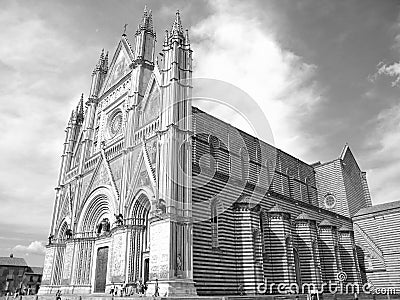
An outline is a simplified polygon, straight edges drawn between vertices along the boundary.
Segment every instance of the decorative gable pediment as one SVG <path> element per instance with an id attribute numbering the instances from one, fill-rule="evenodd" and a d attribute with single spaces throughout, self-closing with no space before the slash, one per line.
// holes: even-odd
<path id="1" fill-rule="evenodd" d="M 129 45 L 125 38 L 122 38 L 118 45 L 113 58 L 106 78 L 104 84 L 101 95 L 117 83 L 126 75 L 131 71 L 130 66 L 133 59 L 133 55 Z"/>
<path id="2" fill-rule="evenodd" d="M 130 181 L 127 194 L 129 199 L 141 188 L 145 187 L 154 192 L 156 185 L 154 170 L 151 163 L 151 159 L 147 152 L 146 145 L 143 144 L 140 154 L 135 163 L 135 168 L 133 173 L 132 180 Z"/>
<path id="3" fill-rule="evenodd" d="M 100 158 L 97 166 L 96 169 L 95 169 L 88 187 L 86 190 L 86 194 L 84 198 L 85 199 L 89 196 L 92 191 L 101 186 L 110 186 L 112 185 L 111 180 L 107 171 L 106 166 L 106 162 L 101 158 Z"/>

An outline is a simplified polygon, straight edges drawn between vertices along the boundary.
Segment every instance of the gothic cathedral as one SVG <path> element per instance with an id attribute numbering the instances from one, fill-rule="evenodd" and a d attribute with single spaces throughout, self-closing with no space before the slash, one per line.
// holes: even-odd
<path id="1" fill-rule="evenodd" d="M 156 38 L 151 11 L 146 10 L 136 31 L 132 47 L 124 32 L 110 63 L 108 53 L 102 52 L 93 74 L 88 99 L 81 98 L 67 125 L 50 234 L 46 252 L 41 294 L 52 294 L 60 290 L 64 294 L 102 294 L 141 282 L 147 285 L 147 294 L 152 296 L 157 288 L 161 296 L 260 294 L 259 288 L 265 281 L 290 285 L 306 283 L 321 285 L 330 281 L 361 282 L 351 218 L 321 205 L 315 168 L 288 154 L 239 130 L 192 105 L 192 53 L 188 32 L 183 29 L 178 11 L 170 31 L 166 31 L 161 53 L 156 60 L 155 49 Z M 335 197 L 335 191 L 328 192 L 331 201 L 346 201 Z"/>

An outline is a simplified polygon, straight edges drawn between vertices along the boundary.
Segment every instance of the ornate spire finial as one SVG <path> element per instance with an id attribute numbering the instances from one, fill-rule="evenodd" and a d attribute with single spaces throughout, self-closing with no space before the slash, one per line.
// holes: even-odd
<path id="1" fill-rule="evenodd" d="M 76 114 L 77 122 L 79 123 L 83 122 L 84 118 L 84 107 L 83 98 L 84 94 L 82 92 L 81 97 L 79 103 L 76 109 Z"/>
<path id="2" fill-rule="evenodd" d="M 75 110 L 72 110 L 70 118 L 69 123 L 72 123 L 75 117 Z"/>
<path id="3" fill-rule="evenodd" d="M 107 50 L 106 55 L 104 60 L 104 64 L 103 68 L 106 72 L 108 69 L 108 63 L 109 53 Z"/>
<path id="4" fill-rule="evenodd" d="M 100 70 L 102 68 L 104 57 L 104 49 L 102 49 L 98 62 L 95 67 L 93 71 L 93 74 L 95 74 L 95 72 Z"/>
<path id="5" fill-rule="evenodd" d="M 179 10 L 177 10 L 174 22 L 172 26 L 171 33 L 173 35 L 182 35 L 183 33 L 183 29 L 181 21 L 180 14 Z"/>
<path id="6" fill-rule="evenodd" d="M 141 30 L 147 30 L 153 32 L 153 25 L 152 16 L 152 12 L 151 10 L 147 10 L 147 6 L 144 7 L 144 8 L 142 20 L 140 24 L 138 26 L 138 32 Z"/>

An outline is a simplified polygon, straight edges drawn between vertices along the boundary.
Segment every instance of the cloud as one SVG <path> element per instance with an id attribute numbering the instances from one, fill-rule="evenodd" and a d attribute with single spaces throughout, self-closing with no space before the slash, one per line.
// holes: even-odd
<path id="1" fill-rule="evenodd" d="M 384 202 L 399 200 L 400 196 L 398 188 L 398 180 L 400 177 L 400 153 L 398 147 L 400 144 L 400 103 L 390 108 L 380 112 L 373 122 L 375 124 L 375 128 L 367 142 L 367 146 L 371 146 L 378 150 L 370 157 L 370 165 L 372 166 L 368 173 L 369 181 L 373 199 L 378 200 L 379 203 Z"/>
<path id="2" fill-rule="evenodd" d="M 322 93 L 315 79 L 317 66 L 306 62 L 298 55 L 282 47 L 275 32 L 271 29 L 263 25 L 257 15 L 257 8 L 246 2 L 230 2 L 222 1 L 210 2 L 211 14 L 205 19 L 191 27 L 192 47 L 194 51 L 194 73 L 196 77 L 203 77 L 219 79 L 232 83 L 246 92 L 258 103 L 269 121 L 272 128 L 277 146 L 284 149 L 291 149 L 291 154 L 300 155 L 307 151 L 307 144 L 298 130 L 301 118 L 312 112 L 316 104 L 323 100 Z M 218 109 L 214 109 L 213 113 L 218 114 Z M 247 103 L 243 103 L 244 108 Z"/>
<path id="3" fill-rule="evenodd" d="M 64 130 L 73 101 L 78 101 L 82 85 L 90 82 L 90 75 L 80 71 L 76 65 L 85 70 L 88 52 L 93 54 L 91 46 L 83 48 L 64 34 L 59 34 L 59 28 L 51 25 L 48 19 L 38 12 L 39 7 L 31 8 L 14 1 L 6 2 L 0 13 L 0 27 L 7 29 L 0 31 L 0 40 L 5 41 L 0 49 L 0 139 L 5 147 L 0 148 L 0 199 L 2 206 L 0 213 L 1 223 L 14 226 L 18 223 L 26 225 L 26 231 L 31 233 L 40 232 L 46 234 L 50 219 L 59 163 L 59 158 L 62 150 Z M 29 218 L 12 218 L 16 212 L 16 203 L 18 203 L 18 212 L 20 216 L 29 216 Z M 83 78 L 84 73 L 87 77 Z"/>
<path id="4" fill-rule="evenodd" d="M 393 87 L 399 86 L 400 84 L 400 62 L 395 62 L 391 64 L 385 64 L 381 61 L 377 66 L 378 70 L 372 75 L 370 75 L 368 79 L 372 82 L 374 82 L 381 75 L 385 75 L 393 78 L 394 79 L 391 83 Z"/>
<path id="5" fill-rule="evenodd" d="M 21 245 L 17 245 L 12 249 L 13 251 L 22 253 L 26 255 L 32 254 L 39 255 L 44 255 L 45 253 L 45 248 L 43 244 L 43 242 L 37 241 L 33 241 L 27 246 Z"/>

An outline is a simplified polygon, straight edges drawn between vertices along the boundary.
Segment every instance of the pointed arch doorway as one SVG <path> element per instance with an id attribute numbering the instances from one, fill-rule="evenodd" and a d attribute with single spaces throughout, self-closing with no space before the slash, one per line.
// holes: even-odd
<path id="1" fill-rule="evenodd" d="M 150 237 L 149 214 L 151 206 L 150 201 L 147 195 L 143 193 L 139 193 L 135 198 L 132 204 L 132 207 L 129 214 L 130 218 L 130 222 L 132 226 L 130 244 L 131 252 L 130 250 L 129 265 L 129 277 L 128 275 L 129 282 L 134 282 L 138 280 L 142 281 L 142 283 L 148 282 L 150 268 L 149 264 L 150 244 Z"/>

